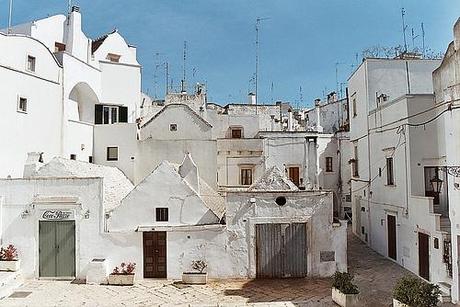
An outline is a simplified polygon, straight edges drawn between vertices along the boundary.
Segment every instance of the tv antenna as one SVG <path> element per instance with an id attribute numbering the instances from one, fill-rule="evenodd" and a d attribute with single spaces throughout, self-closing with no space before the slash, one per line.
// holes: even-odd
<path id="1" fill-rule="evenodd" d="M 422 55 L 424 59 L 425 57 L 425 35 L 424 24 L 422 21 L 421 25 L 422 41 Z"/>
<path id="2" fill-rule="evenodd" d="M 256 106 L 258 103 L 258 85 L 259 65 L 259 43 L 260 45 L 259 37 L 259 33 L 261 21 L 267 20 L 271 18 L 270 17 L 266 17 L 260 18 L 262 17 L 257 17 L 256 19 L 256 23 L 255 27 L 256 31 L 256 45 L 255 64 L 255 98 Z"/>
<path id="3" fill-rule="evenodd" d="M 187 41 L 184 41 L 183 52 L 183 77 L 181 81 L 181 93 L 186 93 L 186 65 L 187 47 Z"/>
<path id="4" fill-rule="evenodd" d="M 303 105 L 303 93 L 302 86 L 300 86 L 299 89 L 299 101 L 300 107 L 298 104 L 297 109 L 300 109 Z"/>
<path id="5" fill-rule="evenodd" d="M 403 8 L 401 8 L 402 26 L 403 35 L 404 41 L 404 51 L 406 54 L 407 50 L 407 44 L 406 35 L 407 25 L 405 23 L 405 9 Z"/>
<path id="6" fill-rule="evenodd" d="M 419 37 L 419 35 L 415 35 L 414 27 L 413 29 L 412 27 L 411 32 L 412 44 L 414 51 L 415 49 L 415 39 Z"/>
<path id="7" fill-rule="evenodd" d="M 158 78 L 158 70 L 161 65 L 159 61 L 160 52 L 156 52 L 154 56 L 154 67 L 155 65 L 153 77 L 154 83 L 154 97 L 156 100 L 157 96 Z"/>
<path id="8" fill-rule="evenodd" d="M 12 18 L 13 4 L 13 0 L 10 0 L 9 3 L 9 7 L 8 24 L 8 34 L 10 34 L 12 29 L 11 30 L 12 26 Z"/>

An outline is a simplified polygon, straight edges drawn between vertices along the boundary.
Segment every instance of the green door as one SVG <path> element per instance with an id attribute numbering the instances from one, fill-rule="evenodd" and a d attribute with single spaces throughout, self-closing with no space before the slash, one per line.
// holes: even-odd
<path id="1" fill-rule="evenodd" d="M 75 221 L 39 221 L 39 277 L 75 277 Z"/>

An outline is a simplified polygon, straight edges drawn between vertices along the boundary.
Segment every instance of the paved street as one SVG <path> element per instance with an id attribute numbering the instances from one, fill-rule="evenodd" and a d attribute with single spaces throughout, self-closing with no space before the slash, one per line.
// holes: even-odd
<path id="1" fill-rule="evenodd" d="M 261 306 L 335 306 L 331 301 L 330 279 L 287 279 L 285 280 L 247 280 L 211 281 L 208 285 L 200 286 L 188 286 L 162 280 L 142 280 L 132 287 L 98 286 L 79 284 L 72 284 L 66 281 L 28 281 L 11 297 L 0 301 L 0 306 L 240 306 L 244 305 Z M 362 306 L 391 306 L 391 293 L 396 280 L 409 272 L 392 262 L 382 257 L 370 249 L 360 241 L 349 233 L 348 239 L 349 247 L 349 265 L 361 292 L 361 300 Z"/>

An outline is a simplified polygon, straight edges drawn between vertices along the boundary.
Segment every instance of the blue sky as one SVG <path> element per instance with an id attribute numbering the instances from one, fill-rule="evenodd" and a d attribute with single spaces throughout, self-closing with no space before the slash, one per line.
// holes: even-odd
<path id="1" fill-rule="evenodd" d="M 444 52 L 452 38 L 452 26 L 460 14 L 460 0 L 233 0 L 111 0 L 81 0 L 73 2 L 81 7 L 85 33 L 94 38 L 117 27 L 129 43 L 138 46 L 138 58 L 143 67 L 143 89 L 153 96 L 155 92 L 154 78 L 156 62 L 169 61 L 173 82 L 178 85 L 182 74 L 182 53 L 184 39 L 188 46 L 187 74 L 190 82 L 207 82 L 210 100 L 222 103 L 246 100 L 246 95 L 251 88 L 250 80 L 254 73 L 255 51 L 255 21 L 257 17 L 271 17 L 261 24 L 260 45 L 259 102 L 282 100 L 300 104 L 300 87 L 302 87 L 303 105 L 310 105 L 313 100 L 336 88 L 336 63 L 344 63 L 338 65 L 339 82 L 345 82 L 363 49 L 375 45 L 392 46 L 402 44 L 401 21 L 401 6 L 405 7 L 409 38 L 412 26 L 419 35 L 421 21 L 425 26 L 427 48 Z M 66 12 L 67 0 L 14 0 L 13 24 Z M 8 0 L 0 0 L 0 29 L 7 25 Z M 159 67 L 156 93 L 160 98 L 164 93 L 164 70 Z M 416 38 L 416 45 L 421 45 L 421 38 Z M 409 46 L 413 42 L 408 38 Z"/>

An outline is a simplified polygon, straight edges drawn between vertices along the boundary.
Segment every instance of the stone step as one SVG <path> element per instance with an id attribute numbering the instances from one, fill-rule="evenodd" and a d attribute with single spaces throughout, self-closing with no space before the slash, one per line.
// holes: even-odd
<path id="1" fill-rule="evenodd" d="M 4 272 L 0 271 L 0 299 L 4 298 L 10 295 L 14 292 L 14 290 L 21 286 L 23 284 L 24 280 L 20 271 L 18 272 Z"/>
<path id="2" fill-rule="evenodd" d="M 440 289 L 441 293 L 441 295 L 440 299 L 442 303 L 450 303 L 451 301 L 451 286 L 449 283 L 445 282 L 439 282 L 438 285 Z"/>

